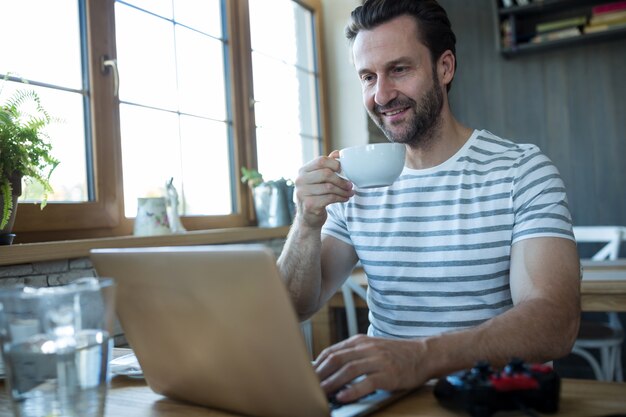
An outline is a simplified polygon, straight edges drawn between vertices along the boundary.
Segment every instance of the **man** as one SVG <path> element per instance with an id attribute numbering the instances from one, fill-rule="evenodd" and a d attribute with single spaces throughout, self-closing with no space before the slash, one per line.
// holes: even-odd
<path id="1" fill-rule="evenodd" d="M 368 0 L 354 10 L 346 32 L 351 44 L 354 64 L 362 85 L 363 100 L 369 114 L 391 141 L 406 144 L 406 166 L 401 176 L 392 186 L 368 190 L 353 189 L 353 185 L 335 174 L 340 171 L 337 151 L 304 165 L 296 180 L 297 214 L 278 265 L 301 319 L 313 315 L 339 288 L 359 260 L 369 280 L 368 299 L 370 326 L 367 336 L 359 335 L 325 349 L 314 363 L 324 391 L 347 403 L 377 389 L 415 388 L 430 379 L 469 367 L 482 358 L 499 367 L 515 356 L 532 362 L 552 360 L 568 354 L 576 337 L 580 312 L 579 289 L 579 265 L 563 183 L 555 167 L 534 145 L 518 145 L 483 130 L 474 130 L 460 124 L 451 113 L 447 95 L 456 70 L 455 38 L 445 11 L 433 0 Z M 360 375 L 365 377 L 346 385 Z"/>

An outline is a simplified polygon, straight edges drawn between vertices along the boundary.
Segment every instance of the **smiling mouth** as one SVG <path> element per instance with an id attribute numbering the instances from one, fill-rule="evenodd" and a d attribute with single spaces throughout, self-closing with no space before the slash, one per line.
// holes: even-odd
<path id="1" fill-rule="evenodd" d="M 394 120 L 404 114 L 408 111 L 414 106 L 414 102 L 409 99 L 399 99 L 397 98 L 383 105 L 375 105 L 374 109 L 374 113 L 377 114 L 379 118 L 389 118 Z"/>
<path id="2" fill-rule="evenodd" d="M 407 110 L 408 108 L 407 106 L 407 108 L 392 110 L 393 111 L 382 112 L 383 115 L 388 116 L 394 116 L 403 112 Z"/>

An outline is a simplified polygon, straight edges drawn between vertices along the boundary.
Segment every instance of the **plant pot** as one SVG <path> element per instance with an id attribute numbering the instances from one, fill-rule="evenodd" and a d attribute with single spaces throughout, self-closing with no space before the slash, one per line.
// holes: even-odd
<path id="1" fill-rule="evenodd" d="M 283 179 L 280 180 L 264 182 L 253 188 L 254 205 L 257 222 L 259 227 L 277 227 L 290 225 L 293 220 L 295 212 L 295 206 L 293 202 L 293 196 L 294 186 Z"/>
<path id="2" fill-rule="evenodd" d="M 12 190 L 12 210 L 7 224 L 4 228 L 0 229 L 0 245 L 8 245 L 12 244 L 13 239 L 15 236 L 12 232 L 16 216 L 18 203 L 18 198 L 22 193 L 21 181 L 22 175 L 15 172 L 10 178 Z M 0 193 L 0 208 L 4 206 L 4 197 Z"/>

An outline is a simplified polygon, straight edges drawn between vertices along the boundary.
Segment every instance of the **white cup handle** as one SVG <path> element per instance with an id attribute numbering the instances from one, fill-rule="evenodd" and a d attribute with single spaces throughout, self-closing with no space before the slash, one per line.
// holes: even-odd
<path id="1" fill-rule="evenodd" d="M 350 181 L 350 180 L 345 174 L 342 168 L 341 168 L 339 172 L 336 173 L 336 175 L 345 180 Z M 334 158 L 341 164 L 340 157 L 336 157 L 338 158 Z"/>

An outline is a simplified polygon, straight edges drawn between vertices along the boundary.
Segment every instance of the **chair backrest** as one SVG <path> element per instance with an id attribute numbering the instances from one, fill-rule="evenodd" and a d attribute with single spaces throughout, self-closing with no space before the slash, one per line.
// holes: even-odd
<path id="1" fill-rule="evenodd" d="M 365 289 L 361 287 L 359 283 L 355 282 L 352 277 L 348 277 L 341 288 L 343 297 L 346 316 L 348 335 L 350 337 L 358 333 L 358 324 L 357 311 L 354 299 L 353 294 L 367 301 L 367 294 Z"/>
<path id="2" fill-rule="evenodd" d="M 622 241 L 626 240 L 626 227 L 618 226 L 574 226 L 573 231 L 577 242 L 582 243 L 607 243 L 590 258 L 594 260 L 613 260 L 618 259 Z"/>
<path id="3" fill-rule="evenodd" d="M 605 260 L 615 260 L 619 258 L 619 254 L 622 241 L 626 240 L 626 227 L 618 226 L 574 226 L 573 230 L 577 243 L 606 243 L 603 247 L 590 258 L 598 261 Z M 616 328 L 622 328 L 617 313 L 611 312 L 608 315 L 610 325 Z"/>

